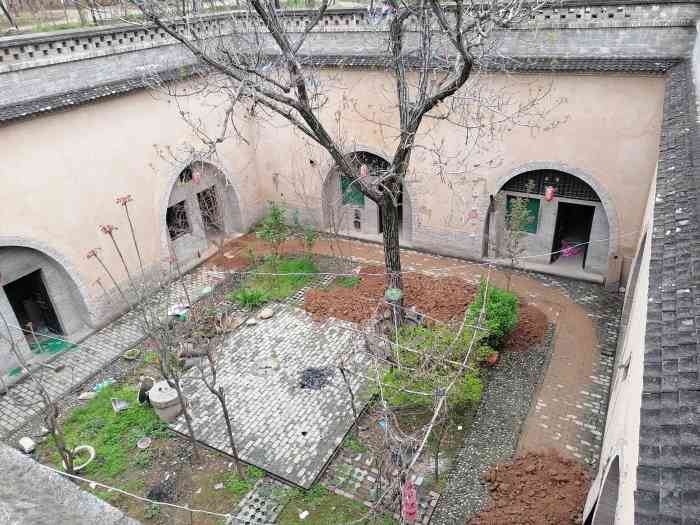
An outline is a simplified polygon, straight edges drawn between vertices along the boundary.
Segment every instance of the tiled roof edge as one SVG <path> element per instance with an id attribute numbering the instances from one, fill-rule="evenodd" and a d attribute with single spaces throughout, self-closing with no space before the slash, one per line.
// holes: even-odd
<path id="1" fill-rule="evenodd" d="M 493 71 L 524 72 L 546 71 L 551 72 L 617 72 L 640 73 L 663 73 L 678 63 L 678 59 L 659 58 L 519 58 L 482 61 L 480 65 L 482 70 Z M 124 94 L 137 89 L 148 87 L 150 81 L 144 75 L 92 87 L 68 92 L 0 107 L 0 124 L 95 101 L 102 98 Z M 312 57 L 302 57 L 302 61 L 310 65 L 320 67 L 341 67 L 364 68 L 387 67 L 387 59 L 385 55 L 366 56 L 316 55 Z M 193 67 L 182 67 L 160 73 L 160 78 L 166 81 L 184 78 L 192 74 Z"/>
<path id="2" fill-rule="evenodd" d="M 658 165 L 651 246 L 641 408 L 640 414 L 639 459 L 635 504 L 635 522 L 640 524 L 653 523 L 672 523 L 681 525 L 697 523 L 698 495 L 700 491 L 700 448 L 696 437 L 700 435 L 700 420 L 693 416 L 700 408 L 700 371 L 698 333 L 700 297 L 700 151 L 693 81 L 690 62 L 686 61 L 672 68 L 667 78 Z"/>

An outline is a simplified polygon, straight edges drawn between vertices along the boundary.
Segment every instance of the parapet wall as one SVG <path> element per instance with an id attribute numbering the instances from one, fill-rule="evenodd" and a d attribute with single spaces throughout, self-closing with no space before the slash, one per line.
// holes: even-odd
<path id="1" fill-rule="evenodd" d="M 0 38 L 0 107 L 74 92 L 193 64 L 195 58 L 161 29 L 150 25 L 126 24 L 100 28 Z M 497 36 L 498 55 L 515 58 L 528 57 L 571 59 L 684 58 L 689 54 L 695 32 L 694 23 L 700 16 L 700 5 L 689 2 L 653 4 L 640 0 L 636 2 L 571 2 L 542 10 L 528 20 Z M 376 56 L 386 50 L 386 24 L 361 9 L 339 9 L 328 12 L 306 41 L 302 51 L 311 56 L 356 57 Z M 252 30 L 251 20 L 244 12 L 198 16 L 196 21 L 202 33 L 231 35 Z M 301 32 L 313 15 L 312 11 L 285 11 L 283 24 L 289 32 Z M 408 34 L 407 47 L 417 39 Z"/>

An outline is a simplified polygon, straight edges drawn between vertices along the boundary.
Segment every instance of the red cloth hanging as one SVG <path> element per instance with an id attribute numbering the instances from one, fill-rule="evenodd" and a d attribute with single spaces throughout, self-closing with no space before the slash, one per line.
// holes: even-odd
<path id="1" fill-rule="evenodd" d="M 553 200 L 554 197 L 556 192 L 556 188 L 553 186 L 547 186 L 545 192 L 545 200 L 549 202 L 549 201 Z"/>
<path id="2" fill-rule="evenodd" d="M 408 523 L 415 523 L 417 516 L 417 493 L 415 484 L 411 479 L 404 484 L 402 491 L 402 515 L 404 520 Z"/>

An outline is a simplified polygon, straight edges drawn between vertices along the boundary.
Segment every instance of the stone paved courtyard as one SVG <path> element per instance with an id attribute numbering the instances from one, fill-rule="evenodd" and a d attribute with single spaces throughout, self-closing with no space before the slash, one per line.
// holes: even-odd
<path id="1" fill-rule="evenodd" d="M 346 355 L 345 367 L 352 372 L 348 377 L 356 397 L 356 408 L 360 412 L 365 402 L 357 399 L 367 382 L 357 374 L 364 375 L 369 363 L 365 352 L 355 352 L 363 342 L 355 333 L 345 329 L 350 323 L 334 320 L 321 323 L 314 323 L 308 314 L 293 306 L 277 305 L 275 317 L 250 326 L 244 324 L 226 340 L 218 357 L 218 384 L 223 386 L 233 422 L 236 444 L 241 459 L 298 486 L 309 488 L 322 471 L 354 422 L 349 393 L 338 369 L 341 355 Z M 219 403 L 200 380 L 185 380 L 185 390 L 190 402 L 196 438 L 214 449 L 232 453 Z M 301 372 L 310 367 L 331 367 L 332 373 L 327 385 L 318 390 L 300 387 Z M 182 416 L 172 427 L 186 435 L 186 425 Z M 193 368 L 186 378 L 195 378 L 200 372 Z"/>

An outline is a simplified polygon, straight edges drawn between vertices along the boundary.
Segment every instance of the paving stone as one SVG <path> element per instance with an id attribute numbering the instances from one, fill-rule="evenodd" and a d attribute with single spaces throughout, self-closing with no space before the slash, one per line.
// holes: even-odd
<path id="1" fill-rule="evenodd" d="M 334 320 L 316 324 L 306 312 L 291 305 L 277 305 L 275 316 L 263 323 L 233 332 L 224 343 L 218 357 L 218 383 L 225 391 L 241 459 L 301 487 L 308 488 L 318 476 L 353 423 L 353 417 L 348 393 L 340 373 L 335 373 L 326 379 L 328 384 L 317 390 L 301 388 L 300 379 L 305 368 L 337 367 L 341 353 L 346 355 L 353 346 L 359 347 L 365 343 L 347 328 L 353 327 L 349 322 Z M 185 381 L 185 393 L 190 401 L 194 429 L 197 439 L 218 450 L 231 453 L 220 407 L 217 400 L 200 381 Z M 364 352 L 358 352 L 349 360 L 350 382 L 357 400 L 359 391 L 365 387 L 365 381 L 355 374 L 365 375 L 370 362 Z M 186 425 L 182 416 L 171 427 L 186 435 Z M 269 364 L 275 358 L 281 365 L 277 370 Z M 186 377 L 196 377 L 199 372 L 193 369 Z M 358 413 L 363 407 L 356 400 Z"/>

